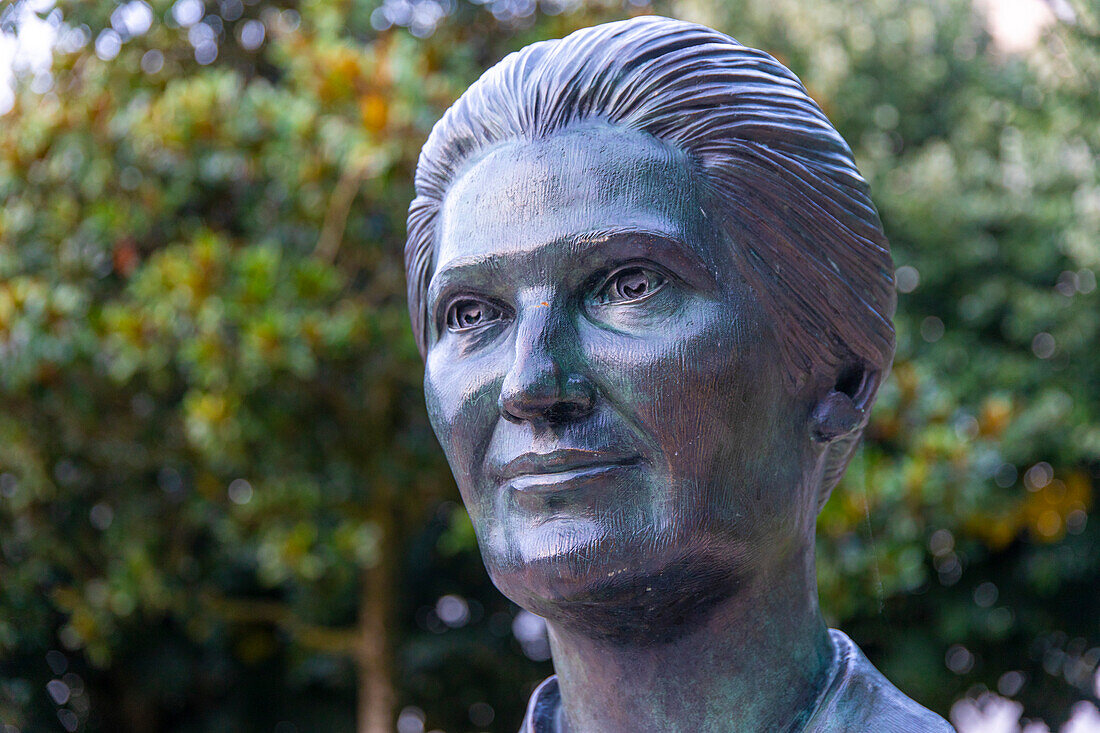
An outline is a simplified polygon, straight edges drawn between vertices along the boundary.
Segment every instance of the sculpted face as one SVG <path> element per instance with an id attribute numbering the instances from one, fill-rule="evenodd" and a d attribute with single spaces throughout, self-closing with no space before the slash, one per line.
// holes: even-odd
<path id="1" fill-rule="evenodd" d="M 430 417 L 473 521 L 487 568 L 498 587 L 518 604 L 550 618 L 593 607 L 672 608 L 724 593 L 812 542 L 818 453 L 809 439 L 807 421 L 813 402 L 784 388 L 776 337 L 736 266 L 737 242 L 729 242 L 706 210 L 700 181 L 683 154 L 646 135 L 588 122 L 539 141 L 513 141 L 493 147 L 458 176 L 443 203 L 428 298 L 430 327 L 425 382 Z"/>

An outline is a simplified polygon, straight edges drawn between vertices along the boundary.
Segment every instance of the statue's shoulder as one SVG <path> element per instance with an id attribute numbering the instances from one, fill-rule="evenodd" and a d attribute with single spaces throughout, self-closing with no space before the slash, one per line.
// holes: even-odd
<path id="1" fill-rule="evenodd" d="M 809 733 L 954 733 L 954 728 L 944 719 L 909 698 L 899 690 L 872 665 L 854 642 L 841 631 L 830 631 L 838 656 L 836 672 L 825 691 L 809 724 L 804 730 Z"/>

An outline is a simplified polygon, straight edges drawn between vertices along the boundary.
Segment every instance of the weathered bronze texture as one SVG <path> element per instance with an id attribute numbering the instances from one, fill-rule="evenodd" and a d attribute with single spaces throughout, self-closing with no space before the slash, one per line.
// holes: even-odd
<path id="1" fill-rule="evenodd" d="M 533 696 L 524 730 L 587 733 L 706 731 L 948 731 L 951 727 L 892 687 L 841 632 L 827 630 L 818 607 L 814 565 L 814 527 L 817 513 L 843 471 L 892 357 L 894 293 L 889 245 L 850 150 L 793 74 L 771 57 L 702 26 L 654 16 L 591 28 L 511 54 L 468 89 L 435 127 L 420 156 L 406 250 L 410 314 L 426 364 L 425 387 L 430 417 L 469 511 L 489 574 L 504 595 L 547 620 L 556 672 Z"/>

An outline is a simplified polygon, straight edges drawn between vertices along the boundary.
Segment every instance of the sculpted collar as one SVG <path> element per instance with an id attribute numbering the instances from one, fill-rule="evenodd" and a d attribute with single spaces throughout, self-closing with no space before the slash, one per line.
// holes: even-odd
<path id="1" fill-rule="evenodd" d="M 842 632 L 834 629 L 829 631 L 834 645 L 834 662 L 828 679 L 814 706 L 813 712 L 805 724 L 792 729 L 787 733 L 954 733 L 954 729 L 943 719 L 909 699 L 873 667 L 854 642 Z M 520 733 L 561 733 L 561 696 L 556 676 L 551 676 L 537 687 L 532 695 Z"/>

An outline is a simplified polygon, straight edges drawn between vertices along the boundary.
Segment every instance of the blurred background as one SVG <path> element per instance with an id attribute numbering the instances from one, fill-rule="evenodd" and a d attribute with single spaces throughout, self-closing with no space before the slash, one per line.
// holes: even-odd
<path id="1" fill-rule="evenodd" d="M 1100 731 L 1100 518 L 1093 500 L 1100 478 L 1100 9 L 1093 0 L 639 0 L 127 0 L 27 0 L 0 5 L 0 731 L 48 731 L 461 733 L 516 730 L 531 687 L 551 672 L 544 624 L 499 596 L 488 581 L 451 477 L 425 419 L 420 364 L 407 322 L 401 254 L 415 158 L 432 124 L 469 83 L 508 51 L 591 24 L 652 12 L 703 22 L 772 53 L 798 73 L 856 152 L 892 241 L 899 294 L 897 359 L 860 452 L 819 520 L 819 578 L 823 609 L 903 691 L 972 732 Z"/>

